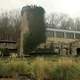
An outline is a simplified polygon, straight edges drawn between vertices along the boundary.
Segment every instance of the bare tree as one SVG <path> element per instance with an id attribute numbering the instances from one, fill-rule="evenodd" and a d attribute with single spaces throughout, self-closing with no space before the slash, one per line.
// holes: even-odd
<path id="1" fill-rule="evenodd" d="M 0 38 L 5 39 L 7 39 L 16 40 L 17 36 L 16 35 L 19 29 L 20 23 L 20 13 L 19 15 L 16 11 L 16 15 L 13 16 L 10 12 L 4 12 L 6 13 L 2 13 L 0 17 L 0 35 L 1 37 Z M 13 12 L 13 14 L 14 14 L 14 13 Z"/>
<path id="2" fill-rule="evenodd" d="M 75 29 L 74 26 L 74 20 L 71 18 L 67 18 L 67 21 L 65 18 L 61 23 L 61 28 L 67 30 L 74 30 Z"/>
<path id="3" fill-rule="evenodd" d="M 71 30 L 75 30 L 74 21 L 74 19 L 70 18 L 68 15 L 64 14 L 57 14 L 56 13 L 49 15 L 46 19 L 46 20 L 48 27 L 56 28 L 60 29 Z"/>
<path id="4" fill-rule="evenodd" d="M 75 21 L 75 30 L 80 31 L 80 18 L 76 18 Z"/>

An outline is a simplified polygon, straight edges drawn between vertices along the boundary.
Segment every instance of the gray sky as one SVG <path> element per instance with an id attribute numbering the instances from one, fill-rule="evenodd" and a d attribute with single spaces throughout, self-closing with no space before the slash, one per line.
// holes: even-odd
<path id="1" fill-rule="evenodd" d="M 73 17 L 75 17 L 80 16 L 80 0 L 0 0 L 0 10 L 5 11 L 6 10 L 7 11 L 13 9 L 21 9 L 22 7 L 22 6 L 30 4 L 36 4 L 42 6 L 46 11 L 46 13 L 52 13 L 56 12 L 65 13 Z"/>

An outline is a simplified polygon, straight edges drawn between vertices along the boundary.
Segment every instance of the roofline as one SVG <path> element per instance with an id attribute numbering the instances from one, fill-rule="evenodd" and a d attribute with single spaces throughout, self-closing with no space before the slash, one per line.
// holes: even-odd
<path id="1" fill-rule="evenodd" d="M 80 31 L 74 31 L 61 29 L 56 29 L 50 28 L 46 28 L 47 31 L 55 31 L 60 32 L 64 32 L 68 33 L 66 32 L 71 33 L 76 33 L 80 34 Z"/>
<path id="2" fill-rule="evenodd" d="M 12 41 L 6 40 L 0 40 L 0 43 L 16 43 L 16 41 Z"/>

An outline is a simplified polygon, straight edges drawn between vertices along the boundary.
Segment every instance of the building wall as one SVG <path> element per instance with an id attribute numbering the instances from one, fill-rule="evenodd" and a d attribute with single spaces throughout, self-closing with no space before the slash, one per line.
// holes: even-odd
<path id="1" fill-rule="evenodd" d="M 76 55 L 77 53 L 77 48 L 80 48 L 80 39 L 79 41 L 80 37 L 80 32 L 76 31 L 77 32 L 74 31 L 64 30 L 50 29 L 49 28 L 46 30 L 47 42 L 55 44 L 53 43 L 57 43 L 54 45 L 55 48 L 58 43 L 58 47 L 60 50 L 60 55 L 67 55 L 65 54 L 70 55 Z"/>

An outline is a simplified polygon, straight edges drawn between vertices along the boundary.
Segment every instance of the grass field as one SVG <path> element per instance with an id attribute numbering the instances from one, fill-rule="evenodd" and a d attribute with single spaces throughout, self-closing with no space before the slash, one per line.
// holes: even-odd
<path id="1" fill-rule="evenodd" d="M 28 75 L 26 76 L 32 79 L 30 80 L 33 80 L 34 77 L 34 80 L 80 80 L 80 59 L 78 56 L 77 58 L 71 57 L 55 57 L 51 56 L 53 57 L 42 57 L 30 58 L 24 59 L 26 58 L 15 58 L 9 59 L 11 58 L 5 59 L 0 59 L 0 76 L 11 75 L 17 75 L 15 74 L 21 75 L 19 74 Z"/>

